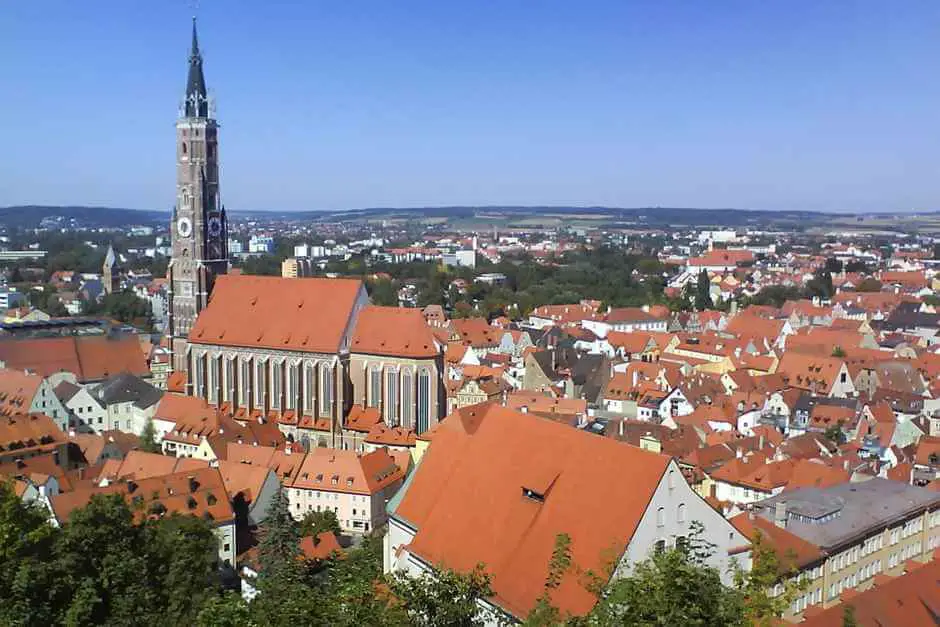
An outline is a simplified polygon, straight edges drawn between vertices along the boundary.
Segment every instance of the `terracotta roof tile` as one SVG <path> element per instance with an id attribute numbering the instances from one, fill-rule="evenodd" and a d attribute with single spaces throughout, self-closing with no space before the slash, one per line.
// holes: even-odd
<path id="1" fill-rule="evenodd" d="M 128 372 L 136 376 L 150 377 L 150 370 L 136 335 L 124 335 L 112 338 L 104 335 L 90 335 L 42 338 L 8 338 L 0 341 L 0 359 L 8 368 L 33 371 L 45 377 L 60 372 L 72 372 L 80 382 L 97 381 L 122 372 Z"/>
<path id="2" fill-rule="evenodd" d="M 364 289 L 360 280 L 346 279 L 266 277 L 245 275 L 224 275 L 217 278 L 209 304 L 199 315 L 189 335 L 190 343 L 250 347 L 260 347 L 311 352 L 337 353 L 354 308 Z"/>
<path id="3" fill-rule="evenodd" d="M 666 470 L 669 458 L 534 416 L 513 411 L 494 404 L 482 404 L 463 409 L 447 417 L 434 434 L 429 447 L 393 515 L 408 521 L 419 530 L 408 549 L 428 562 L 467 572 L 478 562 L 487 563 L 496 602 L 516 616 L 526 617 L 542 591 L 556 536 L 563 531 L 571 536 L 572 560 L 585 568 L 600 569 L 605 549 L 621 553 L 633 535 L 651 495 Z M 553 602 L 563 613 L 584 614 L 596 603 L 596 597 L 582 586 L 576 573 L 568 573 L 553 594 Z M 630 481 L 598 481 L 597 477 L 630 476 Z M 526 490 L 541 496 L 541 500 L 524 496 Z"/>

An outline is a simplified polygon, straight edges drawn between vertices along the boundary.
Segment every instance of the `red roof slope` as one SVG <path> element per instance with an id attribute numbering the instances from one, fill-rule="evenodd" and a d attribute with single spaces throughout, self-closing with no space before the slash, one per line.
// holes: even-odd
<path id="1" fill-rule="evenodd" d="M 9 368 L 20 370 L 30 370 L 45 377 L 63 371 L 74 373 L 80 382 L 95 381 L 126 371 L 136 376 L 150 376 L 150 371 L 136 335 L 117 336 L 113 338 L 103 335 L 42 338 L 5 339 L 0 342 L 0 359 Z"/>
<path id="2" fill-rule="evenodd" d="M 311 352 L 334 353 L 340 350 L 340 344 L 358 298 L 363 289 L 361 281 L 352 279 L 290 278 L 237 275 L 224 275 L 217 278 L 209 304 L 200 314 L 189 335 L 190 343 L 250 347 L 260 347 Z"/>
<path id="3" fill-rule="evenodd" d="M 805 618 L 803 624 L 809 627 L 841 627 L 843 623 L 844 604 L 853 605 L 856 623 L 861 627 L 896 625 L 900 626 L 935 625 L 940 607 L 940 562 L 935 555 L 934 560 L 916 568 L 904 575 L 891 579 L 880 579 L 872 589 L 852 595 L 851 599 Z"/>
<path id="4" fill-rule="evenodd" d="M 355 353 L 363 353 L 398 357 L 421 358 L 432 358 L 440 354 L 440 349 L 436 343 L 435 338 L 420 309 L 392 307 L 368 306 L 361 311 L 356 322 L 356 327 L 350 350 Z"/>
<path id="5" fill-rule="evenodd" d="M 428 562 L 468 572 L 478 561 L 486 564 L 491 576 L 495 602 L 518 617 L 526 616 L 543 590 L 556 535 L 562 533 L 570 534 L 573 561 L 583 567 L 599 570 L 605 551 L 623 552 L 644 513 L 652 494 L 664 474 L 670 458 L 608 439 L 597 437 L 542 418 L 509 410 L 492 403 L 466 407 L 447 418 L 434 433 L 432 441 L 395 513 L 419 529 L 409 550 Z M 554 603 L 563 613 L 584 614 L 596 603 L 596 597 L 581 585 L 576 574 L 568 573 L 553 594 Z M 526 489 L 544 496 L 543 502 L 523 496 Z M 629 481 L 609 481 L 604 478 L 629 476 Z"/>

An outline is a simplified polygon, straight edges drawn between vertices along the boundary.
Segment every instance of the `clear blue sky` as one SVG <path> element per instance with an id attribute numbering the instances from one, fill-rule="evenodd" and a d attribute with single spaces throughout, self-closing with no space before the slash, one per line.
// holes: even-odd
<path id="1" fill-rule="evenodd" d="M 734 207 L 825 210 L 881 210 L 940 209 L 940 8 L 938 0 L 716 0 L 563 0 L 252 0 L 201 0 L 198 15 L 207 81 L 217 100 L 222 130 L 222 197 L 229 209 L 322 209 L 453 204 L 543 204 Z M 186 0 L 10 0 L 0 8 L 0 203 L 86 204 L 168 209 L 174 201 L 174 122 L 184 86 L 192 10 Z"/>

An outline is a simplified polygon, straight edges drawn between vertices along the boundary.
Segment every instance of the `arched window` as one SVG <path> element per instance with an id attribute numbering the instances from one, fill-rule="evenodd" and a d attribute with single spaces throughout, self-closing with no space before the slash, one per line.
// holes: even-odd
<path id="1" fill-rule="evenodd" d="M 372 407 L 379 407 L 381 403 L 381 399 L 382 395 L 381 390 L 381 371 L 380 366 L 376 365 L 371 368 L 369 375 L 369 392 L 368 405 Z"/>
<path id="2" fill-rule="evenodd" d="M 686 523 L 686 506 L 684 503 L 680 503 L 677 508 L 677 512 L 676 517 L 678 523 Z"/>
<path id="3" fill-rule="evenodd" d="M 667 478 L 668 489 L 670 490 L 674 489 L 675 485 L 675 469 L 670 469 L 668 473 Z"/>
<path id="4" fill-rule="evenodd" d="M 262 361 L 256 361 L 255 374 L 255 408 L 263 408 L 265 403 L 266 397 L 267 373 L 266 362 Z"/>
<path id="5" fill-rule="evenodd" d="M 384 408 L 384 414 L 387 422 L 391 427 L 399 424 L 399 391 L 398 370 L 394 368 L 389 368 L 386 372 L 386 402 Z"/>
<path id="6" fill-rule="evenodd" d="M 218 390 L 219 384 L 218 380 L 219 364 L 218 357 L 209 356 L 207 360 L 208 371 L 206 381 L 207 379 L 207 392 L 206 396 L 207 400 L 210 404 L 214 404 L 218 402 Z"/>
<path id="7" fill-rule="evenodd" d="M 272 391 L 271 396 L 271 407 L 278 409 L 282 408 L 283 385 L 283 379 L 284 373 L 283 362 L 277 361 L 272 363 L 271 375 L 272 379 L 271 386 Z"/>
<path id="8" fill-rule="evenodd" d="M 413 376 L 410 369 L 404 368 L 401 374 L 401 415 L 403 428 L 414 429 L 414 389 Z"/>
<path id="9" fill-rule="evenodd" d="M 240 365 L 240 380 L 238 388 L 239 392 L 239 405 L 249 410 L 251 383 L 251 364 L 249 358 L 243 358 Z"/>
<path id="10" fill-rule="evenodd" d="M 313 414 L 316 408 L 315 403 L 316 373 L 316 364 L 312 363 L 308 363 L 306 366 L 304 397 L 304 411 Z"/>
<path id="11" fill-rule="evenodd" d="M 183 155 L 186 155 L 187 153 L 187 145 L 184 141 L 181 145 L 181 151 Z"/>
<path id="12" fill-rule="evenodd" d="M 298 405 L 300 378 L 300 364 L 295 362 L 289 365 L 287 373 L 288 379 L 287 388 L 286 409 L 296 409 Z"/>
<path id="13" fill-rule="evenodd" d="M 431 386 L 430 379 L 430 371 L 426 368 L 422 368 L 419 372 L 418 376 L 417 397 L 417 434 L 423 433 L 429 429 L 430 399 L 430 390 Z"/>
<path id="14" fill-rule="evenodd" d="M 665 507 L 658 507 L 656 514 L 656 523 L 657 527 L 663 527 L 665 524 Z"/>
<path id="15" fill-rule="evenodd" d="M 321 408 L 321 414 L 332 416 L 333 412 L 333 374 L 331 366 L 323 366 L 321 369 L 321 376 L 320 380 L 321 384 L 320 396 Z"/>

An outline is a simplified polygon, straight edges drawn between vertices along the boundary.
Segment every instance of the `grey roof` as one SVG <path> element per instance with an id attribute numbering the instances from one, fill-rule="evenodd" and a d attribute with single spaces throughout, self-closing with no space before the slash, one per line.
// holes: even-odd
<path id="1" fill-rule="evenodd" d="M 940 494 L 904 483 L 877 478 L 861 482 L 841 484 L 827 488 L 805 488 L 781 494 L 755 504 L 755 511 L 769 520 L 774 520 L 775 507 L 778 502 L 786 503 L 787 515 L 787 530 L 824 550 L 835 548 L 880 530 L 925 509 L 940 507 Z M 831 517 L 825 521 L 811 521 L 825 516 Z"/>
<path id="2" fill-rule="evenodd" d="M 64 403 L 69 401 L 81 388 L 80 386 L 68 381 L 61 381 L 54 389 L 54 393 L 58 399 Z"/>
<path id="3" fill-rule="evenodd" d="M 104 380 L 94 388 L 93 395 L 99 402 L 106 406 L 118 403 L 133 402 L 135 406 L 144 409 L 156 404 L 163 397 L 163 392 L 149 383 L 127 372 L 124 372 Z"/>

